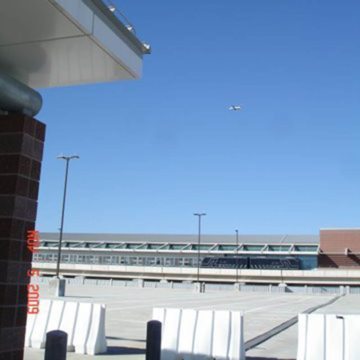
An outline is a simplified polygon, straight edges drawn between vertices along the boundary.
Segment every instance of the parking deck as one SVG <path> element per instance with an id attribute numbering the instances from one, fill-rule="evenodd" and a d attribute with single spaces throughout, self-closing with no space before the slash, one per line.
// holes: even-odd
<path id="1" fill-rule="evenodd" d="M 97 360 L 112 359 L 124 359 L 129 357 L 143 360 L 144 356 L 146 321 L 151 320 L 152 307 L 176 307 L 200 309 L 227 309 L 244 311 L 245 319 L 245 342 L 257 336 L 266 332 L 309 308 L 326 303 L 334 297 L 327 295 L 305 295 L 282 293 L 263 293 L 259 292 L 247 293 L 237 292 L 233 290 L 211 291 L 202 294 L 196 293 L 189 289 L 162 289 L 79 285 L 67 285 L 67 299 L 75 298 L 78 300 L 105 303 L 107 307 L 106 318 L 106 331 L 109 354 L 96 356 Z M 258 355 L 262 359 L 295 359 L 297 346 L 296 325 L 246 353 L 254 360 Z M 26 349 L 25 360 L 43 360 L 43 350 Z M 91 356 L 68 353 L 68 359 L 91 359 Z M 49 293 L 46 285 L 41 285 L 41 297 L 48 297 Z M 346 303 L 342 306 L 350 306 Z"/>

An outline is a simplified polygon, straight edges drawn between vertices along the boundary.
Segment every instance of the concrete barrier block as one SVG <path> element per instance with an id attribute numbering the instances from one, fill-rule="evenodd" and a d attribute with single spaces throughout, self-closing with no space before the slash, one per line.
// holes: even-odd
<path id="1" fill-rule="evenodd" d="M 93 303 L 79 303 L 78 314 L 75 330 L 74 342 L 75 352 L 81 354 L 86 354 L 86 343 L 89 335 L 92 315 L 93 307 Z"/>
<path id="2" fill-rule="evenodd" d="M 297 360 L 351 360 L 360 359 L 360 315 L 344 314 L 299 314 L 298 349 Z"/>
<path id="3" fill-rule="evenodd" d="M 78 313 L 78 308 L 79 304 L 76 302 L 66 302 L 64 307 L 63 316 L 61 320 L 60 326 L 59 329 L 67 333 L 68 337 L 67 338 L 67 351 L 75 351 L 74 341 L 75 329 Z"/>
<path id="4" fill-rule="evenodd" d="M 224 359 L 228 359 L 228 354 L 229 350 L 230 340 L 231 313 L 228 311 L 214 311 L 213 337 L 212 352 L 212 357 L 220 360 Z"/>
<path id="5" fill-rule="evenodd" d="M 46 333 L 51 331 L 54 330 L 58 330 L 59 328 L 63 313 L 64 305 L 64 301 L 54 300 L 52 302 L 52 307 L 50 313 L 49 311 L 49 316 L 48 323 L 46 329 Z"/>
<path id="6" fill-rule="evenodd" d="M 230 335 L 230 341 L 228 355 L 228 360 L 245 360 L 244 332 L 244 322 L 243 313 L 239 311 L 230 311 L 231 316 Z"/>
<path id="7" fill-rule="evenodd" d="M 68 341 L 67 351 L 75 351 L 81 354 L 89 354 L 93 355 L 106 352 L 107 347 L 105 333 L 105 306 L 101 304 L 70 302 L 66 302 L 62 300 L 40 300 L 40 312 L 35 316 L 28 317 L 25 342 L 25 346 L 36 348 L 45 348 L 46 333 L 56 330 L 64 331 L 67 335 Z"/>
<path id="8" fill-rule="evenodd" d="M 30 347 L 39 349 L 45 347 L 46 335 L 46 331 L 47 327 L 52 304 L 52 300 L 40 300 L 40 304 L 39 307 L 40 311 L 36 316 L 35 322 L 33 326 L 33 330 L 31 334 L 30 341 Z"/>
<path id="9" fill-rule="evenodd" d="M 106 352 L 107 348 L 105 333 L 105 305 L 99 304 L 94 304 L 93 309 L 91 322 L 89 336 L 86 343 L 86 354 L 94 355 Z"/>
<path id="10" fill-rule="evenodd" d="M 307 314 L 299 314 L 298 317 L 298 341 L 297 356 L 297 360 L 305 360 L 306 358 L 306 341 L 307 321 Z"/>
<path id="11" fill-rule="evenodd" d="M 345 360 L 356 360 L 360 359 L 360 315 L 347 315 L 345 318 L 345 352 L 344 350 L 345 356 Z"/>
<path id="12" fill-rule="evenodd" d="M 341 359 L 345 360 L 343 356 L 344 352 L 344 321 L 344 317 L 339 317 L 335 315 L 325 315 L 325 356 L 326 360 L 336 360 Z"/>
<path id="13" fill-rule="evenodd" d="M 298 335 L 298 349 L 297 360 L 325 360 L 326 348 L 325 335 L 326 337 L 326 320 L 324 314 L 299 314 Z"/>
<path id="14" fill-rule="evenodd" d="M 178 353 L 179 353 L 182 359 L 190 359 L 192 356 L 192 354 L 194 343 L 195 328 L 197 319 L 197 311 L 192 309 L 183 309 L 182 312 L 179 335 L 178 349 Z"/>
<path id="15" fill-rule="evenodd" d="M 311 319 L 309 322 L 309 315 L 307 315 L 306 345 L 307 349 L 312 349 L 311 352 L 307 351 L 306 356 L 306 360 L 323 360 L 325 354 L 324 349 L 325 351 L 325 316 L 322 314 L 311 314 Z"/>
<path id="16" fill-rule="evenodd" d="M 165 320 L 163 324 L 162 338 L 161 345 L 161 360 L 177 360 L 177 354 L 179 335 L 181 315 L 181 309 L 170 309 L 165 309 Z"/>
<path id="17" fill-rule="evenodd" d="M 198 317 L 196 325 L 194 341 L 194 345 L 193 354 L 207 357 L 211 356 L 212 348 L 212 343 L 213 337 L 212 339 L 213 327 L 213 311 L 204 310 L 200 310 L 198 313 Z"/>
<path id="18" fill-rule="evenodd" d="M 157 320 L 161 322 L 163 326 L 162 325 L 162 330 L 164 327 L 165 313 L 165 309 L 163 308 L 154 308 L 153 311 L 153 320 Z"/>
<path id="19" fill-rule="evenodd" d="M 228 311 L 195 310 L 191 309 L 171 309 L 155 308 L 153 311 L 153 319 L 162 322 L 161 360 L 177 360 L 181 359 L 186 360 L 215 359 L 224 360 L 245 360 L 245 353 L 243 331 L 243 316 L 241 312 L 237 311 L 232 312 Z"/>

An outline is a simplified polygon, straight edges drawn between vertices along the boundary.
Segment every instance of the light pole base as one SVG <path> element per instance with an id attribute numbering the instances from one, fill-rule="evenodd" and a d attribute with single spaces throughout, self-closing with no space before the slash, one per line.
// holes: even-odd
<path id="1" fill-rule="evenodd" d="M 205 283 L 195 282 L 194 285 L 194 292 L 197 293 L 205 293 Z"/>
<path id="2" fill-rule="evenodd" d="M 287 287 L 288 287 L 286 283 L 280 282 L 282 283 L 279 283 L 278 287 L 281 293 L 282 292 L 287 292 Z"/>
<path id="3" fill-rule="evenodd" d="M 66 280 L 62 278 L 60 278 L 54 277 L 54 278 L 50 280 L 49 284 L 50 292 L 56 297 L 64 297 L 65 295 L 65 288 Z"/>
<path id="4" fill-rule="evenodd" d="M 241 286 L 245 285 L 245 283 L 241 282 L 235 282 L 234 285 L 234 289 L 235 291 L 239 291 L 241 290 Z"/>

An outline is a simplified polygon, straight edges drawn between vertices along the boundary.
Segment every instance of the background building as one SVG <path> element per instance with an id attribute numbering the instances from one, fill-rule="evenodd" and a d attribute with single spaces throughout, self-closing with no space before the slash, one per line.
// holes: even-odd
<path id="1" fill-rule="evenodd" d="M 319 266 L 323 268 L 329 267 L 336 268 L 360 268 L 360 229 L 320 229 L 320 241 L 321 253 L 319 256 Z"/>
<path id="2" fill-rule="evenodd" d="M 72 277 L 77 276 L 107 278 L 137 278 L 153 280 L 195 281 L 198 267 L 200 268 L 200 280 L 210 282 L 243 282 L 258 283 L 321 284 L 333 285 L 346 284 L 360 284 L 360 269 L 357 250 L 360 242 L 360 230 L 321 230 L 320 235 L 239 235 L 237 246 L 235 235 L 202 235 L 202 240 L 199 248 L 196 235 L 134 234 L 64 234 L 61 259 L 61 275 Z M 41 245 L 38 252 L 34 257 L 33 267 L 37 268 L 45 275 L 51 275 L 55 273 L 57 257 L 58 233 L 42 233 L 41 238 Z M 338 273 L 326 271 L 330 267 L 339 267 Z"/>

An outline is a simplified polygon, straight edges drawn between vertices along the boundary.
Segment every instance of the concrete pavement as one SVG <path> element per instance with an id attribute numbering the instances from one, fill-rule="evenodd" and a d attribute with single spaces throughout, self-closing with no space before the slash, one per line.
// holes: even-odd
<path id="1" fill-rule="evenodd" d="M 106 304 L 106 332 L 108 344 L 108 353 L 94 357 L 87 355 L 79 355 L 68 352 L 68 359 L 92 359 L 103 360 L 108 359 L 137 360 L 144 359 L 146 323 L 151 317 L 153 307 L 173 307 L 205 309 L 243 310 L 245 319 L 245 342 L 273 328 L 301 312 L 314 306 L 328 302 L 333 297 L 321 295 L 303 295 L 288 293 L 275 294 L 258 292 L 247 293 L 237 292 L 233 290 L 211 291 L 204 293 L 195 293 L 189 289 L 160 289 L 78 285 L 67 285 L 65 300 L 75 299 L 79 301 L 88 301 Z M 297 346 L 297 327 L 294 326 L 246 353 L 251 360 L 257 357 L 265 359 L 295 359 Z M 43 360 L 44 350 L 26 349 L 24 360 Z M 40 292 L 42 298 L 50 298 L 47 285 L 42 285 Z M 340 309 L 344 307 L 349 307 L 347 300 L 341 304 L 336 305 Z M 360 297 L 353 296 L 355 300 Z"/>

